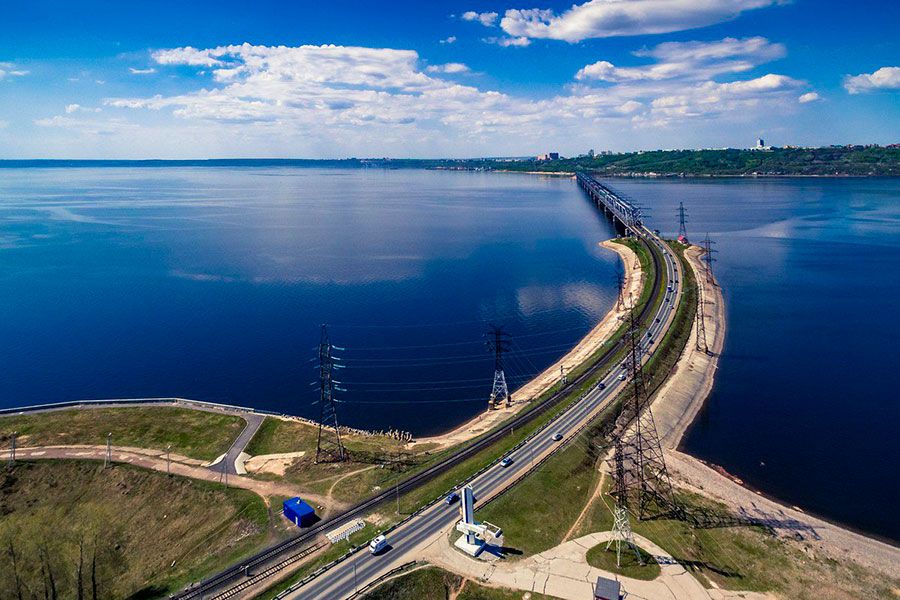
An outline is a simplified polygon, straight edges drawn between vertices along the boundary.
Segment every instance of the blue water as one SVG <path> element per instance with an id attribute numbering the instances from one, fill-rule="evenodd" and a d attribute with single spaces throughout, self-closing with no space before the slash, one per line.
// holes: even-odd
<path id="1" fill-rule="evenodd" d="M 393 427 L 424 435 L 444 430 L 483 410 L 493 369 L 482 337 L 488 323 L 503 324 L 515 337 L 506 370 L 515 384 L 547 365 L 582 335 L 612 306 L 618 259 L 596 243 L 613 235 L 571 180 L 503 174 L 285 168 L 34 168 L 0 170 L 0 365 L 0 407 L 86 398 L 177 396 L 236 403 L 316 418 L 313 354 L 322 321 L 329 323 L 333 343 L 344 348 L 340 421 L 374 429 Z M 716 242 L 716 271 L 726 297 L 729 330 L 713 394 L 683 443 L 687 451 L 720 465 L 759 489 L 826 517 L 900 541 L 897 434 L 900 415 L 896 304 L 900 293 L 900 180 L 870 179 L 727 180 L 614 180 L 611 184 L 650 208 L 648 222 L 671 236 L 677 231 L 676 204 L 686 203 L 689 235 L 695 241 L 708 231 Z"/>
<path id="2" fill-rule="evenodd" d="M 314 361 L 320 323 L 329 323 L 332 343 L 342 348 L 340 422 L 373 429 L 397 428 L 423 435 L 443 431 L 484 410 L 493 374 L 493 362 L 484 345 L 487 323 L 503 325 L 514 337 L 506 369 L 513 387 L 552 362 L 597 322 L 613 303 L 618 257 L 596 243 L 613 235 L 570 180 L 473 173 L 283 168 L 42 168 L 0 170 L 0 365 L 0 407 L 80 399 L 173 396 L 240 404 L 317 418 Z"/>
<path id="3" fill-rule="evenodd" d="M 900 502 L 898 427 L 900 423 L 900 364 L 897 347 L 900 336 L 900 179 L 766 180 L 706 181 L 613 181 L 614 185 L 652 208 L 650 221 L 670 236 L 677 232 L 677 205 L 682 200 L 689 213 L 688 232 L 696 240 L 709 232 L 717 251 L 714 267 L 725 294 L 728 322 L 726 343 L 712 396 L 682 445 L 689 453 L 721 465 L 758 489 L 818 514 L 894 540 L 900 540 L 900 521 L 893 510 Z"/>

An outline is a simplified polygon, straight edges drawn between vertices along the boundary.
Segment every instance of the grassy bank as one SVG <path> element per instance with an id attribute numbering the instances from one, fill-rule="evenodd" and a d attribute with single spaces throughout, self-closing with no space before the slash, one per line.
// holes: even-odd
<path id="1" fill-rule="evenodd" d="M 772 537 L 758 528 L 695 529 L 682 522 L 671 520 L 639 521 L 632 519 L 633 530 L 656 543 L 673 556 L 707 587 L 717 586 L 725 589 L 775 592 L 782 597 L 809 600 L 825 597 L 839 599 L 866 597 L 891 598 L 900 585 L 900 581 L 888 579 L 851 563 L 838 563 L 818 556 L 809 544 Z M 544 551 L 561 543 L 584 510 L 584 516 L 568 537 L 572 539 L 593 532 L 609 530 L 612 526 L 611 501 L 605 494 L 609 486 L 608 478 L 603 485 L 603 494 L 593 494 L 600 481 L 598 458 L 605 455 L 607 440 L 602 433 L 616 413 L 613 405 L 608 413 L 597 419 L 574 443 L 545 462 L 540 469 L 498 499 L 477 512 L 478 518 L 503 526 L 507 546 L 513 549 L 511 559 Z M 683 303 L 677 312 L 673 326 L 660 343 L 660 348 L 647 367 L 648 380 L 658 386 L 675 363 L 689 336 L 696 299 L 692 274 L 682 260 L 681 273 L 685 274 Z M 727 509 L 702 497 L 678 490 L 679 501 L 688 508 L 701 507 L 727 514 Z M 595 553 L 594 559 L 608 562 L 609 557 Z"/>
<path id="2" fill-rule="evenodd" d="M 454 597 L 458 600 L 522 600 L 524 591 L 487 587 L 435 567 L 421 568 L 387 581 L 363 596 L 363 600 L 443 600 Z M 531 592 L 529 597 L 533 600 L 553 600 L 553 598 L 536 592 Z"/>
<path id="3" fill-rule="evenodd" d="M 16 578 L 25 597 L 31 597 L 26 589 L 40 595 L 51 572 L 60 598 L 77 597 L 79 563 L 82 571 L 82 588 L 90 598 L 90 570 L 95 563 L 100 598 L 153 598 L 162 596 L 259 547 L 268 536 L 268 517 L 265 503 L 255 494 L 121 464 L 105 469 L 90 461 L 19 462 L 14 469 L 0 472 L 0 567 L 0 598 L 17 598 Z M 12 543 L 16 553 L 15 568 L 8 549 Z"/>
<path id="4" fill-rule="evenodd" d="M 247 424 L 241 417 L 180 407 L 160 406 L 91 408 L 77 408 L 47 412 L 0 416 L 0 446 L 8 446 L 12 432 L 18 432 L 17 443 L 20 447 L 69 444 L 106 445 L 107 434 L 112 433 L 111 441 L 114 446 L 128 446 L 164 450 L 168 444 L 172 444 L 172 452 L 196 459 L 211 460 L 224 453 Z"/>

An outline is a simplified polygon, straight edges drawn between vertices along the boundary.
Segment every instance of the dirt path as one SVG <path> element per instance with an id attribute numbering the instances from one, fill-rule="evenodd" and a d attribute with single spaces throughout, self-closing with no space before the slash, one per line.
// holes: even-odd
<path id="1" fill-rule="evenodd" d="M 344 508 L 345 504 L 336 502 L 326 503 L 325 497 L 308 492 L 288 483 L 280 482 L 261 481 L 238 475 L 228 475 L 228 485 L 255 492 L 268 502 L 270 496 L 293 496 L 302 495 L 304 499 L 325 507 L 330 510 Z M 72 446 L 52 446 L 19 448 L 15 454 L 18 460 L 64 459 L 91 460 L 103 461 L 106 457 L 106 446 L 74 445 Z M 160 472 L 167 472 L 167 462 L 164 453 L 135 448 L 115 447 L 111 447 L 111 458 L 113 462 L 130 464 Z M 206 481 L 217 482 L 221 481 L 221 474 L 198 464 L 191 464 L 200 462 L 171 454 L 168 469 L 172 474 Z"/>
<path id="2" fill-rule="evenodd" d="M 419 445 L 434 444 L 433 450 L 463 443 L 493 428 L 517 413 L 546 391 L 559 383 L 561 366 L 567 374 L 588 359 L 616 330 L 627 313 L 627 308 L 614 306 L 600 322 L 566 355 L 520 388 L 512 392 L 513 404 L 509 407 L 503 407 L 493 410 L 486 410 L 479 415 L 447 433 L 437 436 L 415 440 L 409 447 L 413 450 Z M 645 278 L 636 255 L 628 246 L 604 240 L 600 245 L 619 254 L 624 266 L 624 297 L 640 297 Z"/>
<path id="3" fill-rule="evenodd" d="M 368 470 L 374 469 L 379 467 L 379 465 L 372 465 L 341 475 L 332 483 L 327 492 L 325 498 L 325 506 L 330 507 L 334 505 L 333 495 L 335 487 L 343 480 L 349 477 Z M 323 515 L 323 519 L 332 510 L 326 509 L 326 515 Z"/>
<path id="4" fill-rule="evenodd" d="M 601 476 L 595 489 L 590 498 L 589 498 L 581 512 L 571 527 L 567 532 L 562 539 L 562 543 L 568 541 L 581 524 L 589 510 L 593 507 L 596 500 L 601 497 L 603 486 L 607 477 L 607 473 L 605 469 L 601 469 Z"/>

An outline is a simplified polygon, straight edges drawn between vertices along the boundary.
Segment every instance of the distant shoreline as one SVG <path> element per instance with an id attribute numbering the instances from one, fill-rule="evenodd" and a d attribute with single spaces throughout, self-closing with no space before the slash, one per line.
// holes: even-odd
<path id="1" fill-rule="evenodd" d="M 444 161 L 412 160 L 393 161 L 369 163 L 356 159 L 186 159 L 136 159 L 132 160 L 88 159 L 0 159 L 0 169 L 67 169 L 90 168 L 128 168 L 151 169 L 182 168 L 307 168 L 361 170 L 414 170 L 460 172 L 476 172 L 535 175 L 553 177 L 573 177 L 576 171 L 564 170 L 546 170 L 448 166 L 434 163 Z M 697 172 L 665 173 L 640 171 L 607 173 L 600 170 L 591 170 L 599 177 L 613 179 L 692 180 L 737 179 L 890 179 L 900 177 L 900 173 L 872 173 L 868 174 L 852 173 L 727 173 Z"/>

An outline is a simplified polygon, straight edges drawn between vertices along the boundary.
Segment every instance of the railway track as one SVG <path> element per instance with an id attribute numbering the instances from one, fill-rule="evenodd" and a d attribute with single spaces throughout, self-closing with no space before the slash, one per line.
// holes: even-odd
<path id="1" fill-rule="evenodd" d="M 357 504 L 341 514 L 320 522 L 296 537 L 281 542 L 254 555 L 227 569 L 180 592 L 169 597 L 175 600 L 196 600 L 225 599 L 234 597 L 230 590 L 240 587 L 240 591 L 261 581 L 257 579 L 253 584 L 244 585 L 247 581 L 246 572 L 267 573 L 266 577 L 273 575 L 308 555 L 308 546 L 327 530 L 338 526 L 351 519 L 360 517 L 384 502 L 391 500 L 398 493 L 411 491 L 427 483 L 453 467 L 474 456 L 506 436 L 510 428 L 519 429 L 554 408 L 565 400 L 571 392 L 600 372 L 604 372 L 617 363 L 613 359 L 624 344 L 624 340 L 620 338 L 589 368 L 551 396 L 520 413 L 511 421 L 479 438 L 445 459 L 391 488 Z M 638 319 L 643 326 L 650 318 L 658 297 L 666 292 L 659 286 L 662 277 L 660 251 L 653 243 L 641 236 L 637 237 L 648 251 L 654 266 L 653 293 L 641 310 Z"/>

